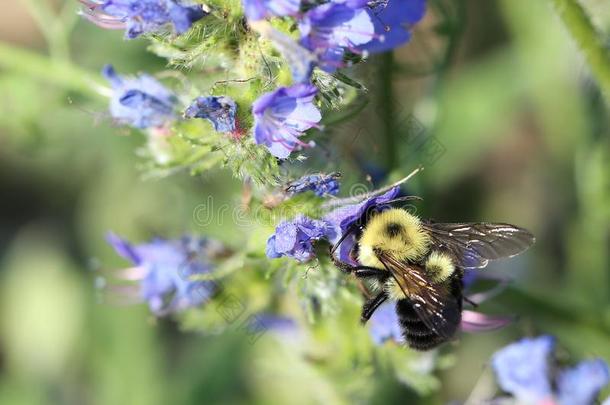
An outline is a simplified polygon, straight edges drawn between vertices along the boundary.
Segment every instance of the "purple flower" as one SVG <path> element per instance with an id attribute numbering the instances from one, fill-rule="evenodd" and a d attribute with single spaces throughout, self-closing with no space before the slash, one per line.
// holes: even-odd
<path id="1" fill-rule="evenodd" d="M 370 53 L 376 53 L 389 51 L 409 41 L 411 37 L 411 27 L 422 19 L 425 14 L 426 3 L 425 0 L 387 0 L 381 2 L 368 11 L 374 24 L 375 36 L 371 41 L 358 46 L 359 51 L 366 51 Z"/>
<path id="2" fill-rule="evenodd" d="M 369 321 L 369 332 L 375 344 L 380 345 L 389 340 L 399 343 L 403 343 L 404 339 L 395 307 L 394 302 L 386 302 L 379 307 L 373 314 Z"/>
<path id="3" fill-rule="evenodd" d="M 314 255 L 313 248 L 313 242 L 323 238 L 327 232 L 328 224 L 324 221 L 311 219 L 303 215 L 300 215 L 292 220 L 283 222 L 278 225 L 274 234 L 268 239 L 266 253 L 267 257 L 272 258 L 278 258 L 284 256 L 290 257 L 300 262 L 305 262 L 312 259 Z"/>
<path id="4" fill-rule="evenodd" d="M 327 214 L 324 218 L 332 227 L 332 231 L 327 234 L 331 243 L 336 243 L 349 228 L 360 220 L 367 211 L 372 207 L 383 204 L 397 197 L 400 191 L 399 187 L 395 187 L 382 194 L 368 199 L 356 204 L 346 205 L 339 207 Z M 353 233 L 342 242 L 338 252 L 338 257 L 341 261 L 354 264 L 354 260 L 350 257 L 350 253 L 355 244 L 355 236 Z"/>
<path id="5" fill-rule="evenodd" d="M 256 21 L 272 17 L 290 16 L 295 15 L 299 12 L 301 0 L 242 0 L 242 2 L 245 14 L 249 21 Z"/>
<path id="6" fill-rule="evenodd" d="M 510 393 L 518 399 L 527 403 L 537 403 L 552 397 L 552 387 L 549 379 L 550 371 L 549 359 L 555 347 L 555 340 L 548 335 L 533 339 L 527 338 L 510 345 L 495 353 L 492 359 L 492 363 L 499 384 L 503 390 Z"/>
<path id="7" fill-rule="evenodd" d="M 279 158 L 287 158 L 291 152 L 299 147 L 312 147 L 314 142 L 306 143 L 299 140 L 304 131 L 316 126 L 321 119 L 321 114 L 314 104 L 313 99 L 318 90 L 312 85 L 299 84 L 289 87 L 281 87 L 272 92 L 266 93 L 259 97 L 253 104 L 254 126 L 254 136 L 255 142 L 266 146 L 273 155 Z"/>
<path id="8" fill-rule="evenodd" d="M 303 193 L 307 191 L 313 191 L 317 196 L 336 195 L 338 194 L 340 185 L 338 179 L 341 175 L 338 173 L 332 173 L 330 174 L 314 174 L 305 176 L 288 184 L 285 191 L 291 196 L 296 194 Z"/>
<path id="9" fill-rule="evenodd" d="M 560 405 L 586 405 L 595 403 L 601 389 L 610 382 L 610 377 L 607 364 L 602 359 L 595 359 L 581 362 L 574 367 L 561 371 L 557 378 L 557 394 Z"/>
<path id="10" fill-rule="evenodd" d="M 560 371 L 555 381 L 551 380 L 555 374 L 551 363 L 556 340 L 549 336 L 542 336 L 537 338 L 527 338 L 511 344 L 495 353 L 491 360 L 500 387 L 505 391 L 513 395 L 519 403 L 536 404 L 546 403 L 564 405 L 588 405 L 593 404 L 600 391 L 610 380 L 608 368 L 605 362 L 600 359 L 582 362 L 572 368 Z"/>
<path id="11" fill-rule="evenodd" d="M 176 101 L 174 94 L 149 75 L 141 75 L 135 78 L 126 78 L 117 74 L 111 65 L 106 65 L 102 73 L 111 84 L 114 91 L 111 98 L 110 111 L 113 118 L 124 124 L 141 129 L 161 126 L 174 119 L 174 108 Z"/>
<path id="12" fill-rule="evenodd" d="M 209 120 L 213 124 L 214 128 L 217 132 L 234 132 L 236 128 L 235 116 L 237 107 L 235 102 L 230 98 L 225 96 L 215 97 L 212 96 L 208 97 L 199 97 L 193 101 L 191 105 L 186 110 L 184 114 L 186 118 L 201 118 Z"/>
<path id="13" fill-rule="evenodd" d="M 88 9 L 83 15 L 89 20 L 101 27 L 111 29 L 126 29 L 125 35 L 126 39 L 133 39 L 145 33 L 153 33 L 161 31 L 168 25 L 172 25 L 177 34 L 181 34 L 185 32 L 197 21 L 207 15 L 201 5 L 185 5 L 177 0 L 80 0 Z"/>
<path id="14" fill-rule="evenodd" d="M 211 272 L 211 264 L 200 253 L 209 245 L 207 240 L 188 237 L 178 240 L 171 240 L 155 239 L 148 243 L 133 245 L 113 234 L 109 234 L 107 239 L 118 254 L 132 262 L 136 266 L 123 272 L 125 278 L 130 280 L 137 281 L 139 285 L 139 298 L 147 302 L 151 311 L 156 315 L 160 316 L 200 305 L 209 299 L 215 290 L 216 284 L 211 281 L 193 281 L 191 277 L 200 274 L 205 274 Z"/>
<path id="15" fill-rule="evenodd" d="M 319 66 L 326 71 L 331 72 L 344 65 L 342 61 L 345 48 L 355 52 L 359 52 L 357 47 L 371 41 L 376 35 L 374 26 L 365 0 L 347 0 L 343 2 L 326 3 L 309 10 L 299 22 L 299 28 L 301 35 L 301 44 L 317 56 Z"/>

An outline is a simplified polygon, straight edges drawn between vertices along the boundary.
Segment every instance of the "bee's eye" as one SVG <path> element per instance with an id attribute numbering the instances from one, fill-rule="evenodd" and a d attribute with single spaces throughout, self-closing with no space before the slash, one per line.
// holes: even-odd
<path id="1" fill-rule="evenodd" d="M 390 223 L 388 224 L 387 224 L 384 230 L 385 234 L 389 237 L 392 238 L 397 236 L 402 233 L 403 229 L 403 226 L 397 223 Z"/>

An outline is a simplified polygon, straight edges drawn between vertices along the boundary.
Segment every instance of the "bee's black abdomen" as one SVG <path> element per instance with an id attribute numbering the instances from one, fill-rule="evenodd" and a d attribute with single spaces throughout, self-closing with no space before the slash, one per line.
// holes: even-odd
<path id="1" fill-rule="evenodd" d="M 396 305 L 396 309 L 405 342 L 413 349 L 424 351 L 425 350 L 429 350 L 444 342 L 445 339 L 437 334 L 425 325 L 418 316 L 415 311 L 411 302 L 407 299 L 397 301 Z"/>
<path id="2" fill-rule="evenodd" d="M 396 309 L 405 342 L 412 348 L 418 350 L 429 350 L 443 343 L 444 339 L 429 328 L 417 315 L 414 310 L 412 303 L 407 299 L 397 301 L 396 305 Z"/>
<path id="3" fill-rule="evenodd" d="M 403 336 L 408 346 L 414 349 L 423 351 L 432 349 L 448 340 L 446 337 L 440 335 L 428 327 L 417 314 L 409 298 L 396 301 L 396 309 Z M 461 275 L 457 275 L 450 281 L 452 296 L 456 299 L 459 313 L 461 313 L 462 307 L 461 284 Z M 449 334 L 453 334 L 459 327 L 459 320 L 455 320 L 458 322 L 453 325 L 455 329 Z"/>
<path id="4" fill-rule="evenodd" d="M 429 335 L 431 331 L 420 319 L 415 312 L 410 302 L 409 300 L 399 300 L 396 305 L 396 309 L 398 316 L 400 325 L 404 335 L 408 330 L 408 334 L 418 336 L 424 336 Z"/>
<path id="5" fill-rule="evenodd" d="M 446 341 L 446 339 L 436 334 L 432 333 L 433 334 L 422 336 L 418 336 L 407 334 L 404 335 L 406 341 L 409 346 L 414 349 L 424 351 L 432 349 Z"/>

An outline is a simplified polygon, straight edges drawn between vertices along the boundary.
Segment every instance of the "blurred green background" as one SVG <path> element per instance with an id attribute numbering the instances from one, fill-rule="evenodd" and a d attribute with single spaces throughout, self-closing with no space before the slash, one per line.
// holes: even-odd
<path id="1" fill-rule="evenodd" d="M 120 32 L 104 31 L 76 17 L 77 1 L 57 2 L 47 10 L 42 1 L 10 1 L 0 3 L 0 368 L 0 402 L 8 404 L 60 403 L 64 404 L 265 403 L 347 403 L 346 382 L 337 383 L 343 369 L 326 370 L 322 360 L 305 356 L 298 347 L 278 346 L 269 338 L 251 346 L 239 335 L 206 336 L 180 332 L 176 321 L 153 319 L 146 307 L 102 304 L 94 285 L 94 271 L 126 266 L 103 239 L 108 229 L 139 242 L 156 235 L 175 238 L 186 232 L 205 233 L 239 247 L 246 237 L 226 214 L 226 218 L 203 229 L 193 219 L 193 210 L 211 195 L 215 204 L 238 205 L 242 185 L 223 170 L 195 177 L 183 172 L 163 179 L 147 176 L 137 152 L 145 142 L 143 135 L 115 127 L 106 112 L 107 101 L 91 90 L 104 63 L 112 62 L 120 72 L 161 71 L 165 62 L 146 52 L 146 40 L 124 41 Z M 450 366 L 440 373 L 439 391 L 417 400 L 397 382 L 371 377 L 369 395 L 358 399 L 362 403 L 466 401 L 474 389 L 495 393 L 488 365 L 491 353 L 519 336 L 549 333 L 556 335 L 565 351 L 559 354 L 568 362 L 596 355 L 610 361 L 610 130 L 609 111 L 583 58 L 548 1 L 508 0 L 435 1 L 423 23 L 416 27 L 412 43 L 391 57 L 380 55 L 352 73 L 370 87 L 370 102 L 355 120 L 329 127 L 319 144 L 333 159 L 320 158 L 319 168 L 346 173 L 346 194 L 352 181 L 362 183 L 373 170 L 382 170 L 397 178 L 423 163 L 426 168 L 410 187 L 425 198 L 420 214 L 442 221 L 504 221 L 527 227 L 538 237 L 536 246 L 520 258 L 491 265 L 489 271 L 512 276 L 514 285 L 487 307 L 491 312 L 517 314 L 518 321 L 499 332 L 463 336 L 447 350 L 455 355 Z M 610 7 L 605 0 L 583 2 L 610 44 Z M 319 337 L 319 346 L 342 353 L 332 335 Z M 342 368 L 368 367 L 347 357 Z"/>

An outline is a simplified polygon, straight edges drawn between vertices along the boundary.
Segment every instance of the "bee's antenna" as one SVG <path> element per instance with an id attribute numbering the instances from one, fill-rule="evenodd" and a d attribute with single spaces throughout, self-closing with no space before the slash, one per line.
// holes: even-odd
<path id="1" fill-rule="evenodd" d="M 418 196 L 402 196 L 404 197 L 400 197 L 393 199 L 379 205 L 389 205 L 394 203 L 410 201 L 416 200 L 417 201 L 423 201 L 423 198 Z"/>
<path id="2" fill-rule="evenodd" d="M 470 299 L 466 296 L 463 296 L 463 300 L 471 305 L 475 308 L 476 308 L 480 305 L 478 303 Z"/>
<path id="3" fill-rule="evenodd" d="M 423 164 L 418 167 L 405 177 L 394 183 L 388 186 L 382 188 L 373 192 L 367 193 L 366 194 L 348 198 L 334 200 L 330 202 L 325 203 L 324 207 L 331 207 L 343 204 L 357 203 L 366 199 L 381 195 L 387 192 L 395 187 L 399 186 L 408 181 L 413 177 L 420 172 L 424 170 Z"/>
<path id="4" fill-rule="evenodd" d="M 332 256 L 335 254 L 334 253 L 341 244 L 355 229 L 355 227 L 351 225 L 341 237 L 338 241 L 338 242 L 334 244 L 330 251 L 330 255 Z"/>

